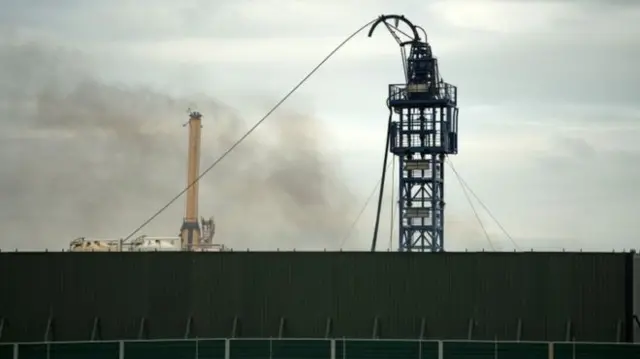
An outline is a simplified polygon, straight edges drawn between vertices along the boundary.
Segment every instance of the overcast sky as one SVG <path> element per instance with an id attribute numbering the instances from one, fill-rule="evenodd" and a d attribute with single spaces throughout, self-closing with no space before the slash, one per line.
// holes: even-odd
<path id="1" fill-rule="evenodd" d="M 0 169 L 2 249 L 62 249 L 75 237 L 116 238 L 126 236 L 183 188 L 185 180 L 187 108 L 195 108 L 204 113 L 203 167 L 207 166 L 348 34 L 381 13 L 400 13 L 426 29 L 445 80 L 459 87 L 460 123 L 460 153 L 453 160 L 455 168 L 521 248 L 603 250 L 640 248 L 640 224 L 635 211 L 640 201 L 640 145 L 635 142 L 640 134 L 640 75 L 636 61 L 640 52 L 640 6 L 630 1 L 423 1 L 357 0 L 289 1 L 265 0 L 136 2 L 123 0 L 0 1 L 0 119 L 2 123 Z M 272 249 L 287 248 L 368 249 L 371 238 L 376 202 L 372 201 L 349 239 L 342 241 L 380 175 L 387 112 L 385 104 L 387 85 L 403 79 L 398 47 L 381 27 L 372 39 L 361 33 L 331 60 L 247 141 L 202 180 L 200 213 L 216 217 L 216 240 L 236 248 Z M 482 249 L 514 250 L 514 246 L 476 202 L 476 206 L 493 243 L 489 244 L 454 174 L 447 171 L 445 247 L 449 250 Z M 181 199 L 140 232 L 157 236 L 176 236 L 182 221 L 185 199 Z M 396 228 L 390 233 L 391 192 L 387 191 L 379 249 L 396 248 Z"/>

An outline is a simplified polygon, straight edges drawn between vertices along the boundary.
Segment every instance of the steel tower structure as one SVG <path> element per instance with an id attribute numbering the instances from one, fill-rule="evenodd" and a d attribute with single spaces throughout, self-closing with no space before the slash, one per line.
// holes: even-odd
<path id="1" fill-rule="evenodd" d="M 398 160 L 398 190 L 399 222 L 398 251 L 440 252 L 444 250 L 444 168 L 445 156 L 458 153 L 458 123 L 457 88 L 443 81 L 438 69 L 438 63 L 426 38 L 426 34 L 422 28 L 414 25 L 403 16 L 393 15 L 383 15 L 372 27 L 369 33 L 370 37 L 378 24 L 384 23 L 401 46 L 406 83 L 389 85 L 387 104 L 390 111 L 387 139 L 387 151 L 396 156 Z M 400 21 L 408 25 L 412 33 L 413 39 L 402 42 L 396 33 Z M 386 20 L 395 20 L 396 26 L 388 24 Z M 424 40 L 419 36 L 418 29 L 424 34 Z M 406 47 L 410 49 L 407 57 L 406 53 Z M 374 234 L 373 251 L 376 240 Z"/>

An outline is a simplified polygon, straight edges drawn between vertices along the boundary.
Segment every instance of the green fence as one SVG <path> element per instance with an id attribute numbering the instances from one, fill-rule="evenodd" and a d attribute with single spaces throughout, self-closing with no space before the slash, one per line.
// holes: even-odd
<path id="1" fill-rule="evenodd" d="M 640 358 L 640 344 L 558 343 L 449 341 L 389 340 L 297 339 L 192 339 L 188 340 L 169 340 L 101 342 L 62 342 L 40 343 L 0 344 L 0 359 L 195 359 L 406 359 L 629 359 Z"/>

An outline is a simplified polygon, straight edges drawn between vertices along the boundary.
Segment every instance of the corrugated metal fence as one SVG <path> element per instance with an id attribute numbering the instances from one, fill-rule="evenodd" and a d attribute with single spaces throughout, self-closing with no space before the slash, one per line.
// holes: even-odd
<path id="1" fill-rule="evenodd" d="M 116 341 L 110 342 L 66 342 L 7 344 L 0 345 L 0 359 L 145 359 L 149 358 L 160 359 L 357 359 L 537 359 L 623 359 L 640 358 L 640 344 L 543 342 L 510 342 L 391 340 L 293 339 L 191 339 L 185 340 Z"/>
<path id="2" fill-rule="evenodd" d="M 634 259 L 633 270 L 633 296 L 634 300 L 633 307 L 633 311 L 635 323 L 634 328 L 634 341 L 640 343 L 640 255 L 636 255 Z"/>
<path id="3" fill-rule="evenodd" d="M 332 337 L 363 338 L 380 337 L 388 339 L 405 338 L 443 339 L 558 341 L 574 338 L 578 341 L 631 341 L 633 305 L 632 257 L 626 253 L 435 253 L 307 252 L 234 252 L 212 253 L 175 252 L 142 253 L 125 252 L 121 253 L 0 253 L 0 294 L 0 320 L 0 342 L 40 341 L 44 339 L 59 341 L 91 339 L 92 328 L 99 328 L 100 338 L 111 340 L 184 338 L 186 332 L 191 337 Z M 142 326 L 146 336 L 139 336 Z"/>

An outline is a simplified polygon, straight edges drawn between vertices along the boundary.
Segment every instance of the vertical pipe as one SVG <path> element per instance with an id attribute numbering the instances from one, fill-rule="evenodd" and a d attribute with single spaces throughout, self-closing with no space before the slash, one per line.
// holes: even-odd
<path id="1" fill-rule="evenodd" d="M 190 249 L 199 245 L 200 239 L 200 229 L 198 219 L 198 205 L 199 189 L 198 178 L 200 174 L 201 131 L 202 126 L 201 121 L 202 115 L 198 112 L 191 112 L 188 124 L 189 130 L 189 134 L 187 166 L 187 182 L 186 203 L 185 216 L 181 231 L 181 242 L 183 249 Z"/>
<path id="2" fill-rule="evenodd" d="M 385 146 L 385 150 L 383 158 L 382 171 L 379 194 L 377 207 L 377 211 L 372 242 L 371 249 L 372 253 L 376 251 L 377 241 L 380 219 L 381 209 L 384 190 L 386 173 L 388 156 L 391 146 L 391 142 L 392 120 L 393 112 L 391 108 L 389 108 L 389 116 L 387 128 L 387 132 Z"/>
<path id="3" fill-rule="evenodd" d="M 446 156 L 440 153 L 439 158 L 440 169 L 439 173 L 440 183 L 438 186 L 438 190 L 440 193 L 439 197 L 442 203 L 438 203 L 438 205 L 440 216 L 439 220 L 440 222 L 440 228 L 439 232 L 440 240 L 439 246 L 440 245 L 439 251 L 444 253 L 445 249 L 444 237 L 445 219 L 445 201 L 444 197 L 445 193 L 445 166 Z"/>
<path id="4" fill-rule="evenodd" d="M 391 251 L 393 246 L 393 241 L 394 219 L 394 213 L 396 209 L 396 205 L 394 200 L 395 198 L 395 174 L 394 174 L 396 163 L 396 156 L 392 156 L 391 175 L 391 196 L 390 217 L 389 238 L 388 251 Z"/>
<path id="5" fill-rule="evenodd" d="M 398 251 L 404 251 L 405 246 L 404 244 L 403 219 L 404 206 L 403 195 L 404 183 L 403 179 L 404 167 L 405 165 L 403 156 L 398 156 L 398 170 L 397 177 L 398 175 L 397 192 L 397 200 L 396 204 L 398 213 L 397 217 L 398 225 Z"/>
<path id="6" fill-rule="evenodd" d="M 188 162 L 187 185 L 191 187 L 187 190 L 187 200 L 185 220 L 190 222 L 198 220 L 198 198 L 199 186 L 196 180 L 198 178 L 200 170 L 200 162 L 201 130 L 201 115 L 196 112 L 191 114 L 189 122 L 189 139 Z"/>

